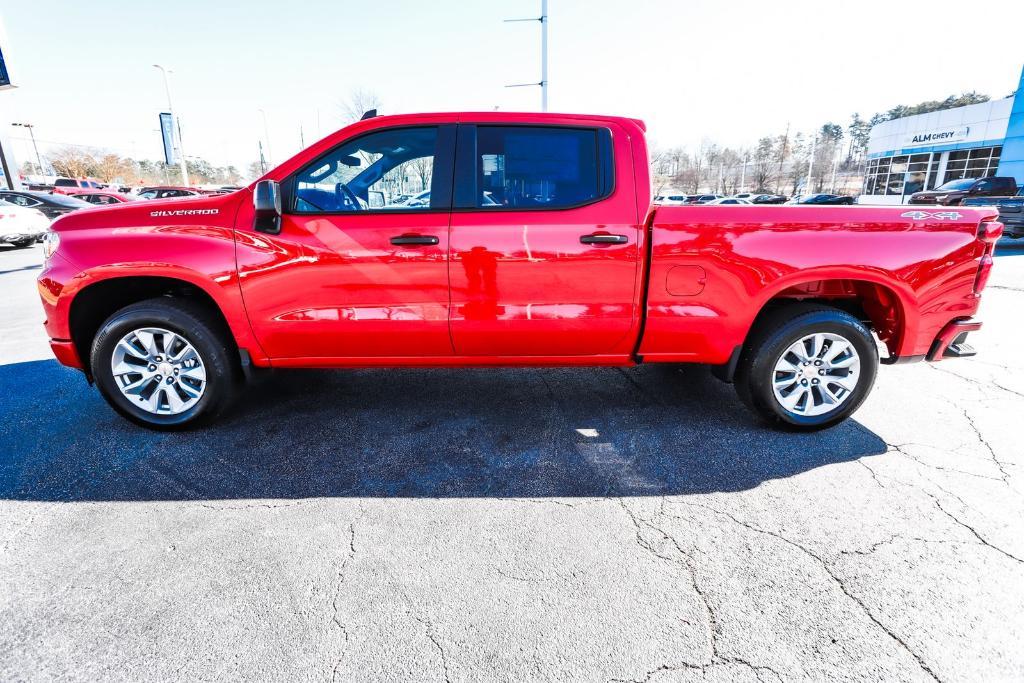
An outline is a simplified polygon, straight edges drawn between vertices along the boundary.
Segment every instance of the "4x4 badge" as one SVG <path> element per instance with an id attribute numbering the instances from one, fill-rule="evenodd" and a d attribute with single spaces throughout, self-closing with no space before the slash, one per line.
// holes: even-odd
<path id="1" fill-rule="evenodd" d="M 915 220 L 925 220 L 929 219 L 944 220 L 951 220 L 955 221 L 960 219 L 962 215 L 959 212 L 951 211 L 929 212 L 925 211 L 909 211 L 901 214 L 901 217 L 908 218 Z"/>

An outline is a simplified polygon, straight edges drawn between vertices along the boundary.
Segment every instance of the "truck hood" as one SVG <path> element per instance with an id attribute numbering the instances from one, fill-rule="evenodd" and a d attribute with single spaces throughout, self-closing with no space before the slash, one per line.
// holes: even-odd
<path id="1" fill-rule="evenodd" d="M 88 210 L 77 210 L 66 214 L 51 223 L 51 231 L 62 232 L 100 228 L 126 228 L 137 227 L 144 228 L 164 226 L 203 225 L 231 226 L 240 203 L 250 199 L 251 193 L 247 188 L 230 194 L 140 201 L 100 207 Z"/>

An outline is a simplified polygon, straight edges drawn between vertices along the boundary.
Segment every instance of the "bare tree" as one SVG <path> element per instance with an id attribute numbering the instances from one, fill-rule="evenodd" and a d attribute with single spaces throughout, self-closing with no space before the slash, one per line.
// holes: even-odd
<path id="1" fill-rule="evenodd" d="M 51 164 L 58 175 L 74 178 L 81 178 L 95 175 L 98 164 L 95 152 L 91 150 L 68 146 L 60 149 L 50 155 Z"/>
<path id="2" fill-rule="evenodd" d="M 433 157 L 421 157 L 408 162 L 408 164 L 420 181 L 420 190 L 423 191 L 429 189 L 432 175 Z"/>
<path id="3" fill-rule="evenodd" d="M 376 93 L 371 90 L 359 87 L 351 91 L 347 98 L 340 103 L 340 113 L 343 120 L 343 124 L 347 125 L 360 120 L 365 113 L 370 110 L 379 110 L 382 106 L 382 102 Z"/>
<path id="4" fill-rule="evenodd" d="M 776 148 L 776 141 L 769 137 L 764 137 L 759 140 L 753 154 L 753 183 L 756 191 L 761 192 L 766 191 L 771 182 L 776 160 L 778 155 Z"/>

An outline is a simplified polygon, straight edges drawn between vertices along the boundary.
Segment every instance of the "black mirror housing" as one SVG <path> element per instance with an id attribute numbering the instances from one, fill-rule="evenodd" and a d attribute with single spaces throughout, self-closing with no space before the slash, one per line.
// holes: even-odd
<path id="1" fill-rule="evenodd" d="M 280 185 L 274 180 L 262 180 L 257 183 L 253 194 L 254 210 L 254 217 L 253 230 L 269 234 L 279 234 L 281 230 L 282 206 Z"/>

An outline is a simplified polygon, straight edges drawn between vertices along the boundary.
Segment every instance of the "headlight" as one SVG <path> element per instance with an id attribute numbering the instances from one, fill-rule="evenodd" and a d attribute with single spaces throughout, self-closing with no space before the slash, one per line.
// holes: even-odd
<path id="1" fill-rule="evenodd" d="M 49 230 L 44 235 L 42 240 L 44 257 L 48 259 L 55 253 L 59 246 L 60 242 L 59 233 Z"/>

